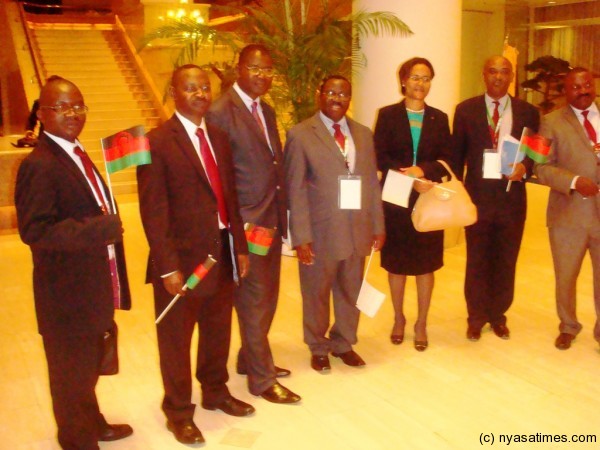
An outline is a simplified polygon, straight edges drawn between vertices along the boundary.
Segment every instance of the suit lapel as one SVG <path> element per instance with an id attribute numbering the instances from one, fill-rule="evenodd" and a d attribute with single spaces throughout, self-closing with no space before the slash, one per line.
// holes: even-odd
<path id="1" fill-rule="evenodd" d="M 344 156 L 343 156 L 332 135 L 327 128 L 323 122 L 320 117 L 320 113 L 318 112 L 312 117 L 312 124 L 314 131 L 316 135 L 322 142 L 327 150 L 338 160 L 345 166 Z M 354 141 L 355 147 L 359 145 L 353 132 L 352 134 L 352 128 L 350 128 L 350 132 Z M 347 120 L 350 125 L 350 122 L 347 118 Z"/>
<path id="2" fill-rule="evenodd" d="M 176 116 L 173 116 L 171 120 L 171 130 L 173 134 L 173 139 L 182 152 L 196 171 L 198 175 L 206 185 L 210 188 L 210 184 L 207 176 L 199 156 L 184 127 Z"/>
<path id="3" fill-rule="evenodd" d="M 591 151 L 593 151 L 593 148 L 583 126 L 577 117 L 570 105 L 566 105 L 563 109 L 562 114 L 566 123 L 572 128 L 576 136 L 581 140 L 583 148 L 587 148 Z"/>
<path id="4" fill-rule="evenodd" d="M 69 172 L 74 176 L 77 181 L 80 188 L 85 191 L 88 198 L 94 205 L 98 206 L 98 210 L 101 211 L 101 209 L 98 205 L 95 194 L 92 190 L 86 177 L 77 165 L 64 149 L 51 139 L 44 135 L 44 141 L 45 145 L 48 149 L 65 168 Z M 101 176 L 99 176 L 103 190 L 107 199 L 110 199 L 109 192 Z M 97 169 L 94 170 L 97 174 Z"/>
<path id="5" fill-rule="evenodd" d="M 270 155 L 271 152 L 266 137 L 259 127 L 251 113 L 246 106 L 243 101 L 235 90 L 232 87 L 228 92 L 237 111 L 237 112 L 249 129 L 255 136 L 259 140 L 263 143 L 265 148 Z M 267 133 L 273 127 L 267 122 Z M 267 115 L 265 111 L 266 108 L 263 108 L 263 114 L 267 121 Z M 263 102 L 261 106 L 265 106 Z"/>

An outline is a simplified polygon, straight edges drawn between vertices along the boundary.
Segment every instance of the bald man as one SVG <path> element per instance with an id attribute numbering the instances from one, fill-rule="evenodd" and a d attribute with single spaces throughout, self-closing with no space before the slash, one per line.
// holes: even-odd
<path id="1" fill-rule="evenodd" d="M 78 138 L 85 124 L 87 108 L 80 90 L 71 82 L 60 77 L 48 82 L 41 91 L 37 116 L 44 128 L 36 146 L 19 167 L 15 192 L 15 202 L 21 239 L 31 247 L 34 269 L 33 279 L 35 305 L 39 331 L 42 336 L 48 367 L 53 409 L 58 428 L 58 441 L 63 449 L 98 449 L 98 441 L 111 441 L 130 436 L 134 430 L 128 425 L 109 425 L 100 412 L 95 392 L 103 346 L 103 335 L 113 324 L 114 306 L 118 300 L 121 309 L 130 309 L 130 297 L 123 250 L 121 221 L 111 206 L 110 194 L 98 172 L 87 156 Z"/>
<path id="2" fill-rule="evenodd" d="M 483 327 L 486 323 L 490 324 L 494 334 L 503 339 L 509 339 L 510 333 L 507 323 L 506 313 L 513 301 L 515 270 L 526 217 L 526 197 L 525 182 L 532 169 L 533 163 L 528 157 L 521 163 L 516 164 L 511 175 L 500 179 L 487 179 L 483 177 L 483 156 L 485 151 L 496 151 L 505 134 L 520 139 L 524 126 L 537 131 L 539 126 L 539 112 L 531 105 L 507 94 L 508 88 L 514 77 L 512 65 L 505 57 L 493 56 L 485 61 L 482 74 L 486 89 L 485 94 L 466 100 L 457 106 L 454 118 L 453 133 L 453 147 L 457 175 L 462 175 L 466 165 L 465 186 L 478 210 L 478 222 L 466 228 L 467 258 L 464 292 L 468 311 L 467 339 L 478 342 Z M 513 183 L 507 192 L 508 182 Z"/>

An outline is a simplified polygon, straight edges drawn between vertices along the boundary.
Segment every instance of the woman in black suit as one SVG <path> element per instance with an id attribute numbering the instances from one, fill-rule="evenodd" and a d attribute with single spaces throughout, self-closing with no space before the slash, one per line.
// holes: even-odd
<path id="1" fill-rule="evenodd" d="M 384 209 L 387 239 L 381 253 L 381 266 L 387 270 L 395 316 L 395 320 L 391 335 L 391 343 L 398 345 L 403 342 L 406 319 L 403 312 L 404 293 L 407 275 L 416 275 L 418 305 L 418 317 L 414 327 L 414 346 L 419 351 L 424 351 L 428 345 L 426 323 L 434 282 L 434 271 L 443 266 L 443 231 L 421 233 L 414 229 L 411 219 L 411 212 L 420 192 L 425 192 L 448 173 L 437 160 L 451 161 L 450 134 L 447 114 L 425 104 L 425 99 L 429 92 L 434 73 L 431 63 L 425 58 L 415 57 L 403 63 L 399 71 L 402 94 L 406 97 L 399 103 L 387 106 L 379 111 L 374 134 L 378 168 L 383 172 L 383 182 L 390 168 L 423 181 L 415 181 L 408 209 L 384 201 Z"/>

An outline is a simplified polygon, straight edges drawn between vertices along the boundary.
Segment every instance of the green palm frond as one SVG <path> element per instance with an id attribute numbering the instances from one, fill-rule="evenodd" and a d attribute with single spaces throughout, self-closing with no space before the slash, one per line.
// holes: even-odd
<path id="1" fill-rule="evenodd" d="M 387 11 L 371 12 L 360 11 L 347 17 L 347 20 L 350 20 L 357 35 L 361 37 L 367 37 L 371 36 L 378 37 L 384 35 L 389 35 L 392 37 L 405 37 L 413 33 L 409 27 L 405 23 L 392 13 Z"/>

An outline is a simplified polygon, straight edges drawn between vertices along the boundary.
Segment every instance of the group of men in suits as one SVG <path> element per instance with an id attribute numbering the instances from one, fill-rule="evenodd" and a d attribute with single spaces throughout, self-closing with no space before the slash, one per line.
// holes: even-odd
<path id="1" fill-rule="evenodd" d="M 278 304 L 281 239 L 289 234 L 298 255 L 303 306 L 304 339 L 311 352 L 311 367 L 318 372 L 330 371 L 329 353 L 355 368 L 366 364 L 352 347 L 357 341 L 358 313 L 356 305 L 366 255 L 384 245 L 385 229 L 371 131 L 346 116 L 352 94 L 350 81 L 339 75 L 327 77 L 319 87 L 318 113 L 289 130 L 283 153 L 273 109 L 260 98 L 269 91 L 273 74 L 272 58 L 265 46 L 249 45 L 240 53 L 237 84 L 213 104 L 209 76 L 197 65 L 184 65 L 173 71 L 170 88 L 176 111 L 170 120 L 148 133 L 153 164 L 138 167 L 140 213 L 150 248 L 146 280 L 152 284 L 157 317 L 177 294 L 184 297 L 156 327 L 164 391 L 162 406 L 169 429 L 180 443 L 195 444 L 205 441 L 193 418 L 190 348 L 193 330 L 198 324 L 199 336 L 195 374 L 201 386 L 203 408 L 237 416 L 249 416 L 255 408 L 233 397 L 227 387 L 232 308 L 237 308 L 241 339 L 236 372 L 247 375 L 249 392 L 274 403 L 297 403 L 301 398 L 276 380 L 291 372 L 275 365 L 267 336 Z M 122 439 L 134 432 L 129 425 L 109 425 L 100 412 L 95 394 L 105 332 L 112 327 L 115 304 L 127 310 L 130 304 L 120 219 L 106 186 L 77 139 L 85 123 L 86 108 L 80 90 L 69 81 L 57 77 L 42 88 L 38 116 L 45 127 L 37 146 L 19 168 L 15 197 L 21 238 L 31 247 L 34 263 L 34 292 L 39 329 L 44 341 L 59 442 L 64 449 L 98 449 L 98 441 Z M 513 299 L 515 266 L 525 219 L 525 189 L 520 181 L 534 170 L 542 182 L 552 187 L 547 216 L 557 281 L 557 302 L 561 325 L 556 347 L 568 348 L 581 327 L 575 315 L 575 282 L 586 249 L 592 254 L 595 290 L 600 292 L 598 165 L 600 122 L 592 74 L 584 69 L 573 69 L 564 80 L 569 105 L 543 119 L 541 132 L 554 140 L 548 163 L 534 165 L 528 160 L 516 165 L 510 178 L 489 181 L 481 176 L 484 149 L 495 150 L 504 133 L 519 138 L 524 127 L 538 130 L 539 118 L 533 107 L 506 94 L 513 76 L 512 65 L 501 56 L 486 60 L 483 73 L 487 93 L 458 105 L 454 125 L 454 148 L 459 169 L 466 165 L 465 184 L 478 208 L 479 222 L 467 229 L 467 271 L 464 288 L 469 312 L 467 338 L 478 341 L 483 326 L 489 322 L 498 337 L 509 338 L 505 314 Z M 251 225 L 267 229 L 273 238 L 267 253 L 250 251 L 244 229 Z M 216 262 L 203 276 L 201 288 L 188 290 L 184 279 L 209 257 Z M 329 297 L 333 292 L 334 324 L 329 323 Z M 600 317 L 600 297 L 596 295 L 596 309 Z M 600 324 L 593 331 L 600 343 Z"/>

